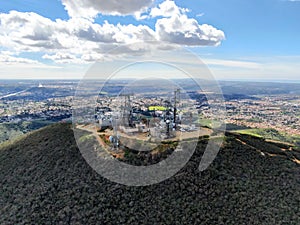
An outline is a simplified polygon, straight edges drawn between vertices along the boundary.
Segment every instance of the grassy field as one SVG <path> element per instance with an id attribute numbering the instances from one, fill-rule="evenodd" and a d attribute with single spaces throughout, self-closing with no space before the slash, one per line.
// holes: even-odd
<path id="1" fill-rule="evenodd" d="M 211 128 L 212 126 L 212 120 L 208 119 L 199 119 L 198 122 L 201 126 L 205 126 Z"/>
<path id="2" fill-rule="evenodd" d="M 300 146 L 300 136 L 285 134 L 287 133 L 280 132 L 274 129 L 269 128 L 263 129 L 258 128 L 256 129 L 249 129 L 235 130 L 234 132 L 242 134 L 245 134 L 257 137 L 259 137 L 276 141 L 289 143 L 298 146 Z"/>
<path id="3" fill-rule="evenodd" d="M 54 123 L 50 121 L 40 120 L 34 120 L 32 121 L 23 121 L 15 123 L 4 123 L 0 124 L 0 143 L 9 140 L 13 140 L 21 135 L 40 128 L 48 125 Z"/>

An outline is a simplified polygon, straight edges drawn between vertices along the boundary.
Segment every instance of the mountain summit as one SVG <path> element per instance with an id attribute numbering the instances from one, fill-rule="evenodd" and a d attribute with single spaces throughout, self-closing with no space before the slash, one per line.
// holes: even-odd
<path id="1" fill-rule="evenodd" d="M 114 183 L 98 175 L 85 161 L 77 147 L 70 124 L 56 124 L 44 128 L 27 135 L 11 143 L 6 142 L 0 146 L 0 180 L 1 184 L 0 211 L 0 224 L 296 224 L 300 224 L 300 151 L 284 144 L 268 142 L 262 139 L 244 135 L 226 133 L 226 139 L 217 157 L 207 170 L 199 172 L 198 167 L 207 139 L 200 139 L 195 153 L 189 163 L 173 177 L 159 184 L 143 187 L 129 187 Z"/>

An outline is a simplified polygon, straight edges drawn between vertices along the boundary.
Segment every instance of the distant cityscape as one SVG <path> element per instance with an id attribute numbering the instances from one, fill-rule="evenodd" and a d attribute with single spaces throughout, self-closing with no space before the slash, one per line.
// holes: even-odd
<path id="1" fill-rule="evenodd" d="M 300 135 L 300 95 L 287 95 L 283 94 L 281 95 L 260 96 L 256 99 L 232 100 L 226 102 L 227 110 L 227 118 L 226 122 L 228 123 L 245 126 L 253 128 L 273 128 L 286 133 L 294 135 Z"/>
<path id="2" fill-rule="evenodd" d="M 72 110 L 71 110 L 73 94 L 74 87 L 64 83 L 58 82 L 55 84 L 50 83 L 45 86 L 41 83 L 25 89 L 24 91 L 19 91 L 15 93 L 6 94 L 0 97 L 0 123 L 10 122 L 12 123 L 22 121 L 29 121 L 37 119 L 44 120 L 48 120 L 59 121 L 65 119 L 70 118 L 72 114 Z M 33 84 L 29 84 L 30 86 Z M 0 91 L 1 94 L 1 88 Z"/>
<path id="3" fill-rule="evenodd" d="M 290 135 L 300 136 L 300 93 L 296 92 L 298 83 L 293 86 L 288 86 L 283 84 L 269 85 L 267 89 L 262 85 L 261 89 L 254 90 L 243 88 L 243 82 L 234 82 L 235 85 L 228 83 L 221 85 L 224 95 L 227 113 L 226 124 L 231 125 L 236 125 L 235 129 L 254 128 L 271 128 Z M 1 83 L 0 90 L 0 123 L 3 125 L 19 123 L 23 121 L 45 121 L 54 122 L 71 120 L 72 112 L 72 101 L 78 81 L 63 81 L 25 82 L 17 83 L 13 81 Z M 141 98 L 136 101 L 133 97 L 130 103 L 133 111 L 128 111 L 134 118 L 139 113 L 145 115 L 150 112 L 162 117 L 166 116 L 165 109 L 167 102 L 157 98 Z M 202 126 L 209 126 L 215 115 L 214 116 L 201 91 L 191 91 L 187 93 L 191 98 L 194 113 L 201 115 L 200 122 Z M 113 107 L 112 103 L 112 99 L 107 98 L 106 100 L 102 100 L 100 105 L 96 106 L 97 110 L 96 120 L 100 123 L 104 123 L 108 121 Z M 178 114 L 174 116 L 175 111 L 173 106 L 169 116 L 173 118 L 170 124 L 170 132 L 176 125 L 174 118 L 180 121 L 183 114 L 178 111 Z M 196 125 L 192 126 L 182 126 L 181 129 L 191 129 Z M 123 83 L 117 83 L 112 85 L 120 87 Z M 128 107 L 129 102 L 123 102 L 124 107 Z M 238 83 L 241 89 L 236 89 Z M 261 90 L 265 90 L 271 94 L 265 93 Z M 182 99 L 181 104 L 186 102 Z M 143 120 L 145 125 L 148 122 Z M 232 85 L 232 90 L 228 87 Z"/>

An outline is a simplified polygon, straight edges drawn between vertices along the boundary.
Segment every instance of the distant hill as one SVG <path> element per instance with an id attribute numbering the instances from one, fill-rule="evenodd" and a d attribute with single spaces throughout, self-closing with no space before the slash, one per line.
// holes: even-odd
<path id="1" fill-rule="evenodd" d="M 300 152 L 292 147 L 277 143 L 266 142 L 262 139 L 240 134 L 227 134 L 226 141 L 215 160 L 206 171 L 200 173 L 197 169 L 207 140 L 200 140 L 196 152 L 188 164 L 173 177 L 159 184 L 145 187 L 128 187 L 113 183 L 103 178 L 90 168 L 81 155 L 76 145 L 70 124 L 55 124 L 39 130 L 25 136 L 12 143 L 6 142 L 0 146 L 0 184 L 1 188 L 0 203 L 0 224 L 152 224 L 271 224 L 300 224 Z"/>
<path id="2" fill-rule="evenodd" d="M 247 82 L 235 81 L 220 81 L 220 85 L 222 90 L 225 95 L 235 94 L 250 95 L 267 95 L 288 94 L 299 94 L 300 92 L 300 83 L 294 83 L 282 82 L 284 83 L 276 82 L 253 82 L 245 81 Z"/>
<path id="3" fill-rule="evenodd" d="M 57 98 L 64 97 L 73 96 L 75 91 L 72 87 L 68 87 L 68 89 L 62 88 L 39 87 L 32 87 L 23 91 L 22 93 L 5 97 L 5 99 L 10 101 L 19 100 L 25 100 L 23 99 L 30 100 L 39 101 L 46 100 L 50 98 Z"/>

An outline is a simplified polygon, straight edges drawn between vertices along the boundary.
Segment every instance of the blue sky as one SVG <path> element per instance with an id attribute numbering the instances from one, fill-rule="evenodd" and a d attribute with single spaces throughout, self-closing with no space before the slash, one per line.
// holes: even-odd
<path id="1" fill-rule="evenodd" d="M 265 80 L 300 80 L 300 1 L 274 0 L 197 0 L 186 1 L 182 0 L 168 1 L 141 0 L 140 9 L 134 1 L 126 0 L 128 6 L 125 10 L 122 5 L 94 5 L 98 1 L 87 0 L 91 2 L 88 7 L 82 4 L 82 0 L 75 0 L 76 5 L 67 0 L 45 0 L 41 1 L 27 0 L 13 0 L 11 1 L 3 1 L 0 6 L 0 30 L 2 34 L 2 39 L 0 33 L 0 59 L 3 69 L 0 73 L 0 78 L 80 78 L 88 68 L 94 60 L 101 60 L 106 51 L 112 46 L 155 38 L 167 45 L 186 47 L 196 53 L 208 66 L 218 79 Z M 76 33 L 73 42 L 79 46 L 85 45 L 90 47 L 77 51 L 70 46 L 65 39 L 72 39 L 66 35 Z M 189 24 L 194 31 L 190 33 L 182 27 L 173 25 L 176 18 L 184 25 Z M 35 21 L 42 21 L 40 30 L 33 22 L 20 23 L 24 19 Z M 160 4 L 172 6 L 169 16 L 162 8 Z M 44 36 L 55 32 L 59 31 L 57 36 L 50 39 Z M 72 31 L 61 31 L 63 26 L 72 27 Z M 208 23 L 214 30 L 200 26 Z M 155 14 L 153 8 L 160 9 L 160 14 Z M 79 30 L 73 24 L 83 24 Z M 34 12 L 34 15 L 25 15 L 21 13 Z M 17 24 L 16 30 L 11 29 L 12 24 Z M 43 18 L 49 18 L 54 24 L 48 22 Z M 124 25 L 124 28 L 117 28 L 118 24 Z M 174 35 L 179 32 L 181 34 L 180 38 Z M 18 27 L 23 27 L 24 31 L 17 30 Z M 104 22 L 110 25 L 103 28 Z M 182 38 L 190 34 L 191 38 Z M 204 37 L 201 36 L 201 31 L 205 33 Z M 196 19 L 197 25 L 191 21 Z M 96 28 L 95 23 L 102 26 Z M 108 35 L 114 36 L 113 41 Z M 12 16 L 11 10 L 16 11 Z M 158 24 L 162 25 L 157 31 Z M 62 22 L 56 23 L 58 18 Z M 43 29 L 50 29 L 48 33 Z M 145 35 L 140 38 L 141 34 L 148 33 Z M 132 28 L 133 35 L 129 34 Z M 143 28 L 137 27 L 144 24 Z M 128 27 L 131 23 L 133 27 Z"/>

